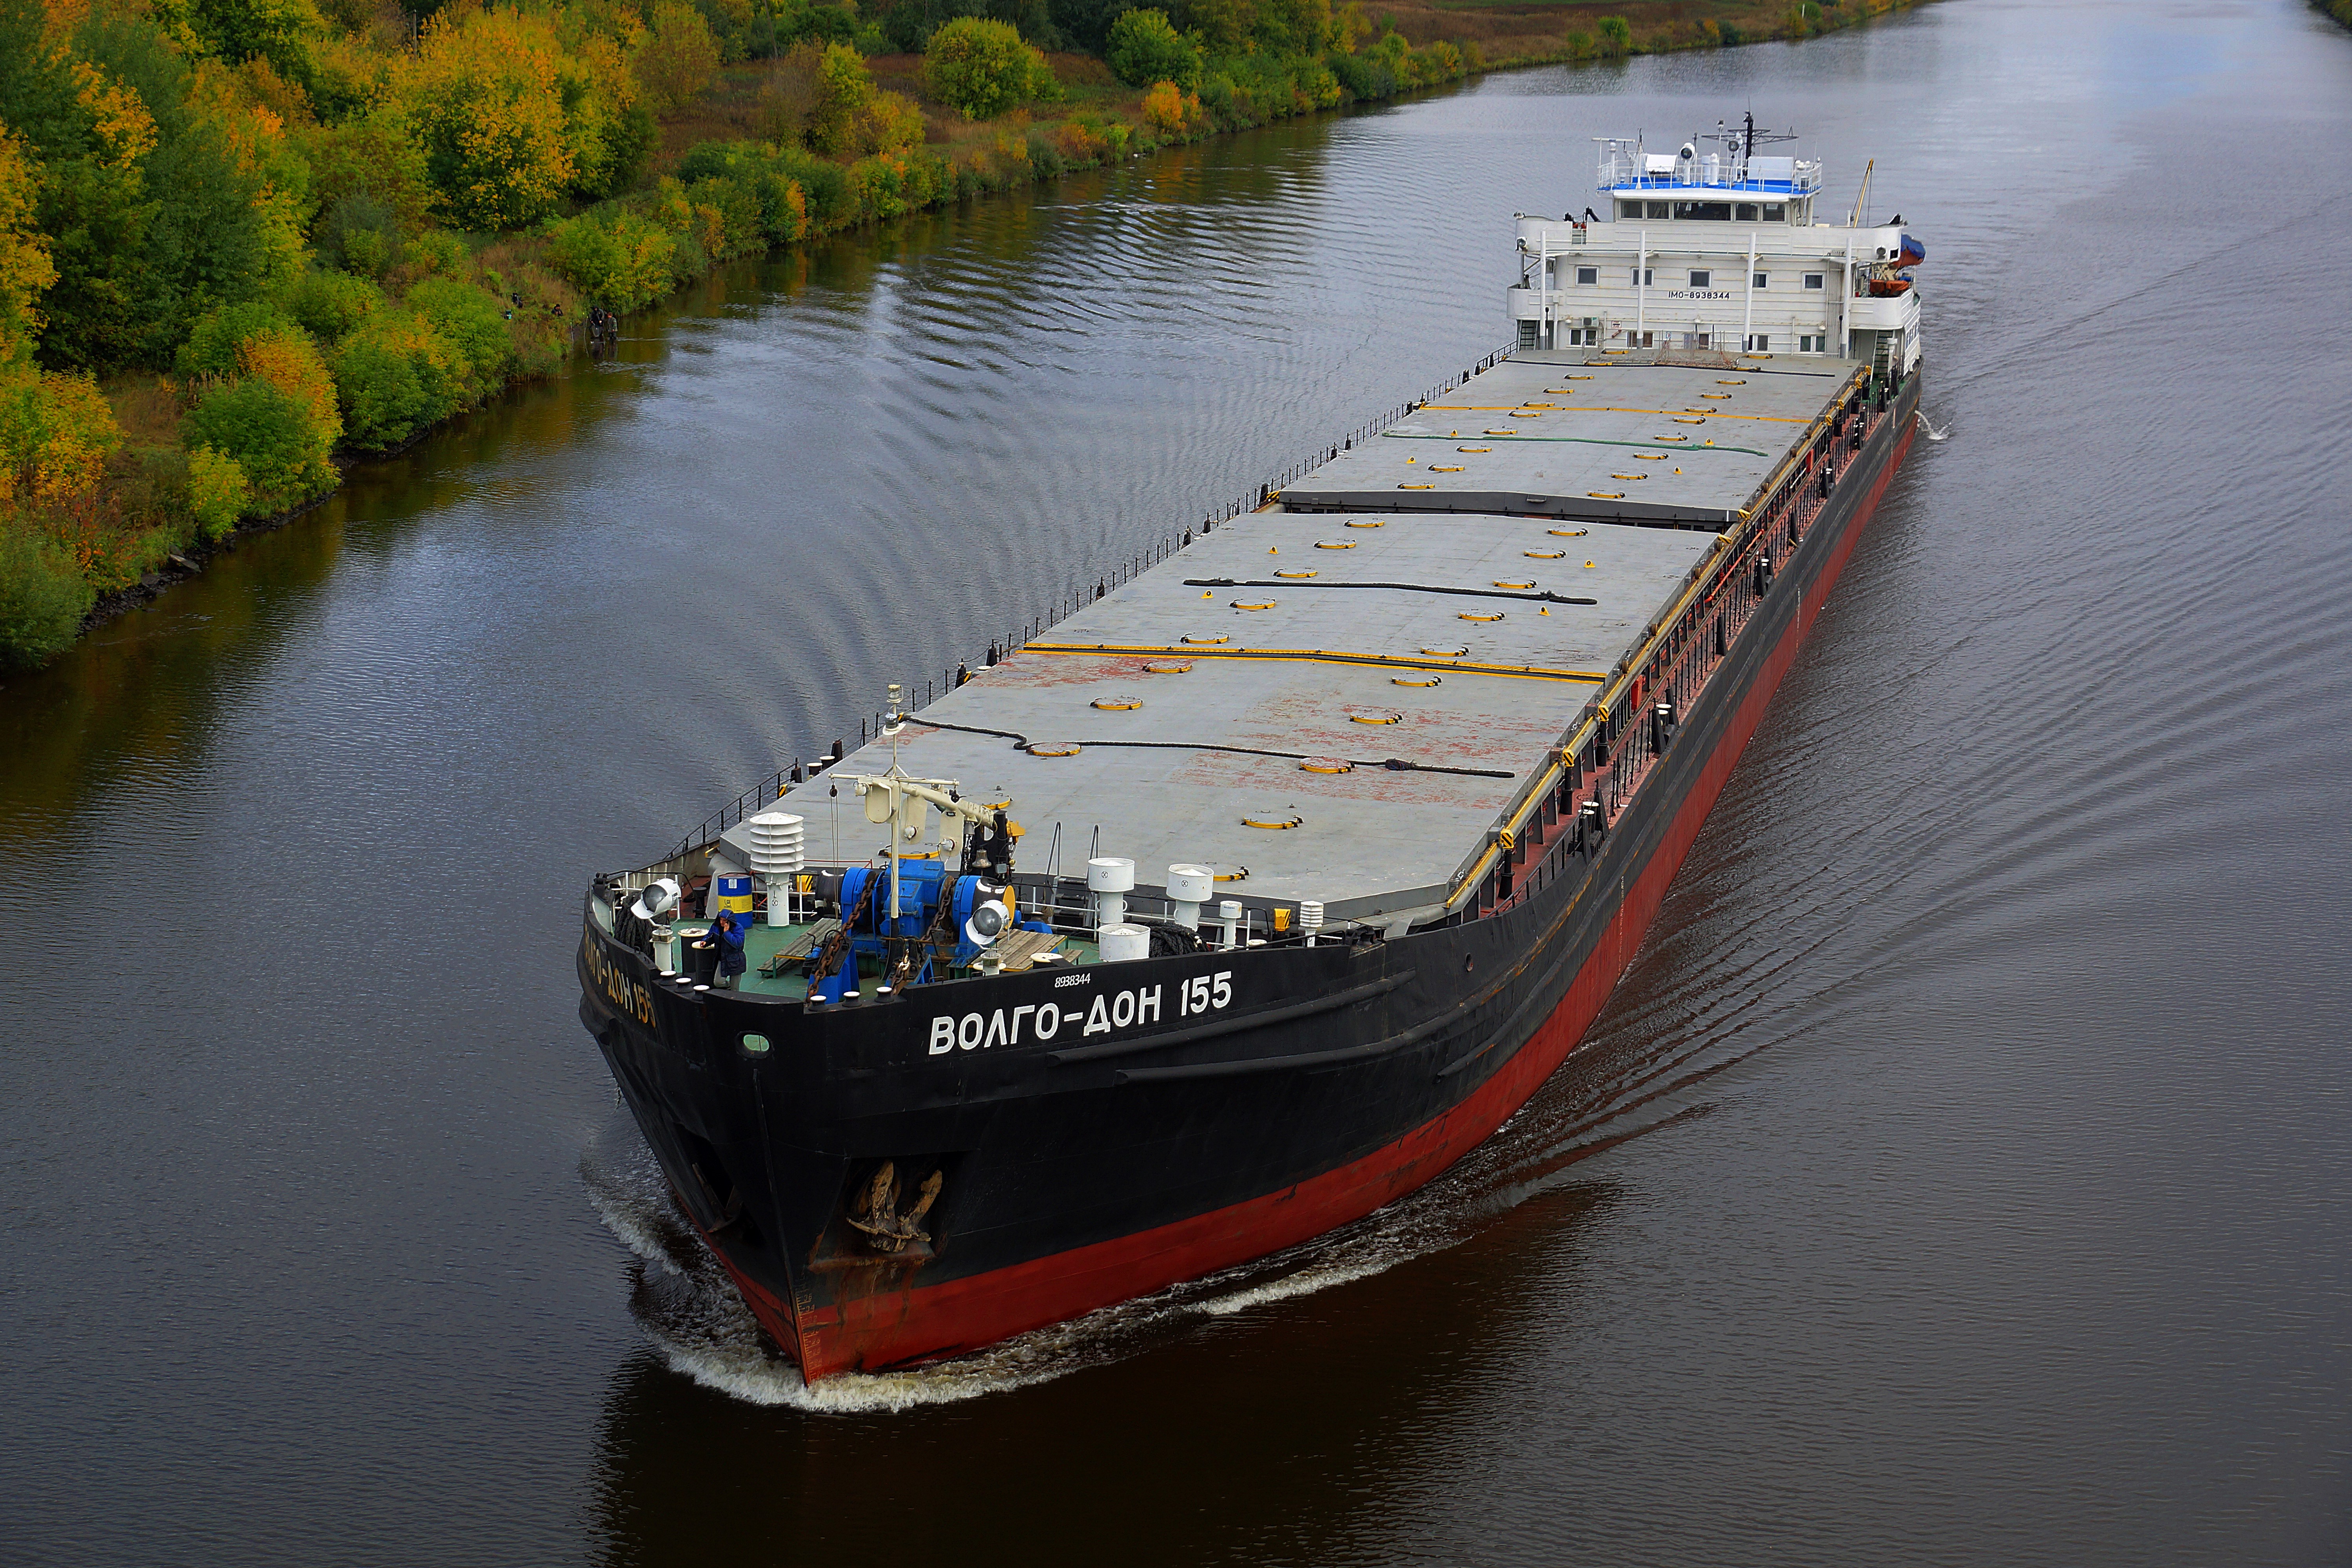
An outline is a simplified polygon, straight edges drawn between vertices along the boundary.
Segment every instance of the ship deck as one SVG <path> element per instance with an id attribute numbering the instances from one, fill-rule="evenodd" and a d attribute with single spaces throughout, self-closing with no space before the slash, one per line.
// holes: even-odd
<path id="1" fill-rule="evenodd" d="M 1081 879 L 1089 853 L 1133 858 L 1139 889 L 1161 887 L 1170 862 L 1207 863 L 1229 878 L 1229 897 L 1325 903 L 1328 919 L 1399 919 L 1446 898 L 1451 878 L 1617 663 L 1716 544 L 1714 533 L 1496 517 L 1393 514 L 1339 517 L 1265 511 L 1239 518 L 1092 605 L 908 720 L 896 751 L 908 775 L 957 780 L 966 797 L 1006 801 L 1024 828 L 1019 869 L 1044 872 L 1059 826 L 1058 872 Z M 827 793 L 835 774 L 884 772 L 891 748 L 877 742 L 786 794 L 780 807 L 803 816 L 809 858 L 826 864 L 863 863 L 883 842 L 856 803 Z M 1020 743 L 1078 747 L 1074 755 L 1034 755 Z M 740 826 L 727 836 L 740 857 L 750 851 Z"/>
<path id="2" fill-rule="evenodd" d="M 1731 524 L 1857 370 L 1851 361 L 1750 355 L 1713 365 L 1667 362 L 1666 355 L 1620 356 L 1552 351 L 1524 353 L 1501 362 L 1283 489 L 1286 507 L 1349 510 L 1399 507 L 1476 512 L 1513 512 L 1537 509 L 1571 517 L 1717 527 Z"/>

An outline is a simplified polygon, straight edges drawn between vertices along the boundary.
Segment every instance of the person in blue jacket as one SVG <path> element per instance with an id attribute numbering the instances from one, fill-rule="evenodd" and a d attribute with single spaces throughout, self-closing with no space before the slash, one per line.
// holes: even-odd
<path id="1" fill-rule="evenodd" d="M 729 989 L 737 987 L 737 978 L 748 968 L 745 949 L 745 931 L 735 913 L 721 911 L 710 928 L 707 937 L 717 946 L 719 955 L 714 984 L 717 988 Z"/>

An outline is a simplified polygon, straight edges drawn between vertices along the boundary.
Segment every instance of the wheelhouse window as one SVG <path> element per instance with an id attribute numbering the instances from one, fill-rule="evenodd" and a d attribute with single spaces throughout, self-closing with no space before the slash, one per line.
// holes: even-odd
<path id="1" fill-rule="evenodd" d="M 1762 205 L 1762 219 L 1767 222 L 1778 222 L 1786 221 L 1786 204 L 1769 203 Z"/>
<path id="2" fill-rule="evenodd" d="M 1689 272 L 1689 286 L 1693 290 L 1711 289 L 1711 271 L 1705 269 L 1694 269 Z"/>
<path id="3" fill-rule="evenodd" d="M 1672 216 L 1672 204 L 1664 202 L 1649 202 L 1647 205 L 1647 217 L 1651 219 L 1668 220 Z"/>
<path id="4" fill-rule="evenodd" d="M 1751 223 L 1758 221 L 1759 207 L 1754 204 L 1738 204 L 1736 207 L 1736 222 Z"/>
<path id="5" fill-rule="evenodd" d="M 1808 273 L 1803 275 L 1803 288 L 1807 289 L 1821 289 L 1824 288 L 1824 275 L 1821 273 Z"/>
<path id="6" fill-rule="evenodd" d="M 1621 219 L 1639 220 L 1643 217 L 1644 205 L 1642 201 L 1621 200 L 1617 204 L 1617 216 Z"/>
<path id="7" fill-rule="evenodd" d="M 1696 202 L 1674 203 L 1675 218 L 1688 220 L 1711 221 L 1731 221 L 1731 205 L 1727 203 Z"/>
<path id="8" fill-rule="evenodd" d="M 1578 267 L 1575 270 L 1575 282 L 1579 285 L 1596 285 L 1598 281 L 1598 267 Z"/>

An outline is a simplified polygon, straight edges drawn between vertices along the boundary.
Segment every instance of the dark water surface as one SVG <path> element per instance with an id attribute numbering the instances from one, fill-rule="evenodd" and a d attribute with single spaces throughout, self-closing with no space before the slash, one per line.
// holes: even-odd
<path id="1" fill-rule="evenodd" d="M 2343 449 L 2352 399 L 2352 38 L 2294 0 L 2066 5 L 1955 0 L 1829 40 L 1490 79 L 1459 94 L 1244 137 L 733 272 L 632 334 L 622 362 L 517 395 L 0 694 L 0 867 L 14 892 L 0 1064 L 0 1559 L 12 1563 L 2338 1563 L 2352 1561 L 2352 487 Z M 643 861 L 772 764 L 853 726 L 887 680 L 929 670 L 1500 341 L 1513 211 L 1582 207 L 1593 134 L 1682 135 L 1749 106 L 1809 132 L 1845 201 L 1874 154 L 1875 201 L 1927 239 L 1928 413 L 1952 437 L 1917 446 L 1591 1042 L 1497 1140 L 1429 1193 L 1296 1258 L 932 1372 L 800 1394 L 681 1239 L 572 1008 L 577 897 L 592 869 Z"/>

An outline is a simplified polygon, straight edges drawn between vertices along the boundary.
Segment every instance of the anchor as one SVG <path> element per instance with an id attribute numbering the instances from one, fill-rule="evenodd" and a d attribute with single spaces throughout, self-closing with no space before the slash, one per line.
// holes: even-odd
<path id="1" fill-rule="evenodd" d="M 919 1224 L 932 1205 L 943 1184 L 943 1173 L 936 1169 L 921 1183 L 915 1203 L 903 1215 L 896 1211 L 897 1184 L 894 1162 L 884 1162 L 866 1186 L 860 1203 L 848 1215 L 849 1224 L 863 1233 L 873 1250 L 885 1253 L 900 1253 L 911 1243 L 928 1243 L 931 1237 Z"/>

